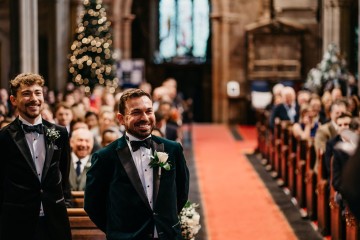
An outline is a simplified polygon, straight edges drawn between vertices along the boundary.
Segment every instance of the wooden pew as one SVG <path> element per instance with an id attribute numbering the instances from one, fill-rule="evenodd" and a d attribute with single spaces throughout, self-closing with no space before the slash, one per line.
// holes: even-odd
<path id="1" fill-rule="evenodd" d="M 73 204 L 74 208 L 83 208 L 84 206 L 84 191 L 73 191 L 71 192 L 72 196 Z"/>
<path id="2" fill-rule="evenodd" d="M 306 206 L 308 215 L 311 220 L 316 220 L 317 218 L 317 199 L 316 190 L 317 182 L 316 175 L 313 169 L 316 161 L 316 152 L 313 139 L 309 140 L 309 148 L 307 152 L 308 155 L 307 155 L 305 171 L 305 178 L 306 200 Z"/>
<path id="3" fill-rule="evenodd" d="M 281 149 L 280 168 L 279 172 L 284 186 L 288 186 L 288 167 L 287 165 L 289 156 L 291 151 L 290 148 L 290 144 L 292 136 L 291 137 L 292 132 L 289 127 L 293 124 L 289 121 L 281 121 Z"/>
<path id="4" fill-rule="evenodd" d="M 326 236 L 330 234 L 330 217 L 329 196 L 329 187 L 327 179 L 324 179 L 322 175 L 323 169 L 325 166 L 324 167 L 322 161 L 323 155 L 323 151 L 319 150 L 317 155 L 318 157 L 318 163 L 317 184 L 317 198 L 318 207 L 317 205 L 318 215 L 318 230 L 322 235 Z"/>
<path id="5" fill-rule="evenodd" d="M 261 154 L 263 159 L 268 159 L 267 152 L 267 147 L 266 140 L 268 128 L 268 124 L 267 122 L 268 120 L 266 116 L 266 110 L 257 110 L 256 112 L 258 117 L 257 120 L 256 126 L 258 135 L 258 144 L 257 149 L 260 153 Z"/>
<path id="6" fill-rule="evenodd" d="M 75 240 L 106 240 L 105 234 L 94 225 L 94 224 L 87 215 L 83 208 L 68 208 L 67 210 L 69 218 L 72 235 L 72 239 Z"/>
<path id="7" fill-rule="evenodd" d="M 282 132 L 281 123 L 280 119 L 276 118 L 278 119 L 275 119 L 274 131 L 273 138 L 274 136 L 273 142 L 274 140 L 274 147 L 273 151 L 274 151 L 272 164 L 272 168 L 274 171 L 272 172 L 272 176 L 275 177 L 281 177 L 280 167 L 281 149 L 282 146 L 281 133 Z"/>
<path id="8" fill-rule="evenodd" d="M 354 216 L 351 212 L 348 207 L 347 207 L 345 211 L 346 227 L 346 240 L 359 240 L 360 238 L 360 237 L 359 230 L 360 232 L 359 222 Z"/>
<path id="9" fill-rule="evenodd" d="M 105 234 L 95 226 L 96 225 L 92 222 L 83 208 L 84 204 L 84 191 L 72 191 L 73 202 L 74 208 L 69 208 L 67 209 L 72 235 L 72 240 L 106 240 Z"/>
<path id="10" fill-rule="evenodd" d="M 298 140 L 297 148 L 297 152 L 296 173 L 296 199 L 300 208 L 305 208 L 306 206 L 306 202 L 305 181 L 305 170 L 306 162 L 308 147 L 308 140 Z"/>
<path id="11" fill-rule="evenodd" d="M 330 192 L 329 196 L 330 196 L 329 202 L 330 210 L 331 239 L 334 240 L 341 240 L 346 239 L 345 232 L 346 234 L 345 225 L 345 220 L 342 216 L 341 212 L 342 212 L 341 206 L 336 202 L 335 203 L 335 198 L 336 192 L 331 183 L 329 183 L 330 185 Z M 331 161 L 330 179 L 332 179 L 332 165 L 333 157 Z"/>
<path id="12" fill-rule="evenodd" d="M 289 148 L 290 152 L 287 161 L 287 166 L 288 174 L 287 172 L 288 178 L 288 188 L 290 192 L 291 196 L 295 197 L 296 195 L 296 173 L 297 153 L 297 144 L 298 139 L 292 134 L 292 125 L 287 127 L 289 128 L 289 131 L 290 136 L 289 143 Z M 291 135 L 290 133 L 291 131 Z"/>
<path id="13" fill-rule="evenodd" d="M 274 162 L 275 144 L 275 139 L 274 134 L 272 129 L 268 128 L 267 129 L 266 133 L 267 133 L 265 142 L 266 148 L 266 153 L 268 162 L 266 168 L 267 171 L 270 171 L 274 169 Z"/>

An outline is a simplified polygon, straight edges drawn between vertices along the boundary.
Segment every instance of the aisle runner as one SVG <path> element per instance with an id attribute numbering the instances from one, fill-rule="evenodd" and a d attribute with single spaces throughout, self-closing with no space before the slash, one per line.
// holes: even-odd
<path id="1" fill-rule="evenodd" d="M 296 239 L 295 235 L 282 214 L 274 202 L 266 188 L 246 158 L 245 154 L 251 153 L 256 146 L 256 131 L 254 127 L 240 127 L 239 131 L 244 140 L 242 141 L 235 141 L 226 125 L 208 125 L 196 124 L 193 128 L 193 138 L 194 160 L 195 161 L 202 200 L 202 207 L 204 211 L 208 234 L 208 240 L 248 240 L 246 239 L 287 240 Z"/>

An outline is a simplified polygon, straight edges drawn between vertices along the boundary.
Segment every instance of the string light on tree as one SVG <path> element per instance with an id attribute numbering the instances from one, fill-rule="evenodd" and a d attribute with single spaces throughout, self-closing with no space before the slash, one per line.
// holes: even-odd
<path id="1" fill-rule="evenodd" d="M 98 84 L 105 86 L 110 92 L 114 93 L 120 81 L 115 76 L 116 68 L 114 64 L 113 51 L 112 47 L 111 22 L 107 19 L 105 9 L 102 4 L 102 0 L 83 0 L 83 10 L 81 16 L 81 21 L 77 27 L 75 37 L 71 47 L 71 52 L 69 56 L 69 77 L 75 84 L 85 86 L 85 90 L 89 95 L 93 88 Z"/>

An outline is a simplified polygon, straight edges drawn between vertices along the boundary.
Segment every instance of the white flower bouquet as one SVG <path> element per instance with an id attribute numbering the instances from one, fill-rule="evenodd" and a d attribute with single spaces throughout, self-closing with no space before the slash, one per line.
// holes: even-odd
<path id="1" fill-rule="evenodd" d="M 182 235 L 185 240 L 195 240 L 195 236 L 199 231 L 201 227 L 200 222 L 200 215 L 196 210 L 196 208 L 200 205 L 198 204 L 192 203 L 188 201 L 185 205 L 183 209 L 181 211 L 179 216 L 181 225 Z"/>

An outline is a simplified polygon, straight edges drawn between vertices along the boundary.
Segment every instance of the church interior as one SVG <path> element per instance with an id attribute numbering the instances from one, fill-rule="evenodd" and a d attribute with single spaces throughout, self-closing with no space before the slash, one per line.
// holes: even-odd
<path id="1" fill-rule="evenodd" d="M 191 177 L 189 201 L 197 203 L 201 227 L 194 238 L 201 240 L 276 239 L 360 239 L 360 224 L 349 210 L 343 215 L 340 207 L 332 199 L 334 192 L 325 190 L 332 185 L 313 170 L 319 157 L 313 136 L 306 140 L 293 134 L 294 119 L 280 119 L 269 126 L 276 101 L 274 89 L 279 84 L 294 90 L 298 98 L 300 92 L 309 92 L 306 104 L 314 98 L 321 99 L 321 108 L 325 107 L 322 98 L 324 93 L 339 87 L 344 98 L 351 99 L 357 104 L 354 117 L 359 117 L 360 104 L 359 95 L 359 45 L 359 0 L 90 0 L 0 0 L 0 88 L 9 91 L 9 81 L 19 73 L 34 72 L 44 77 L 47 91 L 54 94 L 51 102 L 49 93 L 47 99 L 53 106 L 75 88 L 84 95 L 72 96 L 75 104 L 88 96 L 90 106 L 106 103 L 97 103 L 96 94 L 99 85 L 113 95 L 113 101 L 117 102 L 116 95 L 126 88 L 149 86 L 155 104 L 155 94 L 168 79 L 175 79 L 176 96 L 181 96 L 181 109 L 176 112 L 180 141 L 183 146 Z M 82 208 L 84 192 L 74 191 L 73 196 L 76 207 L 68 210 L 74 240 L 105 240 L 103 233 L 95 227 Z M 89 26 L 97 29 L 94 33 L 85 32 Z M 0 93 L 0 104 L 7 102 Z M 1 115 L 11 115 L 0 108 Z M 86 57 L 86 51 L 92 52 Z"/>

